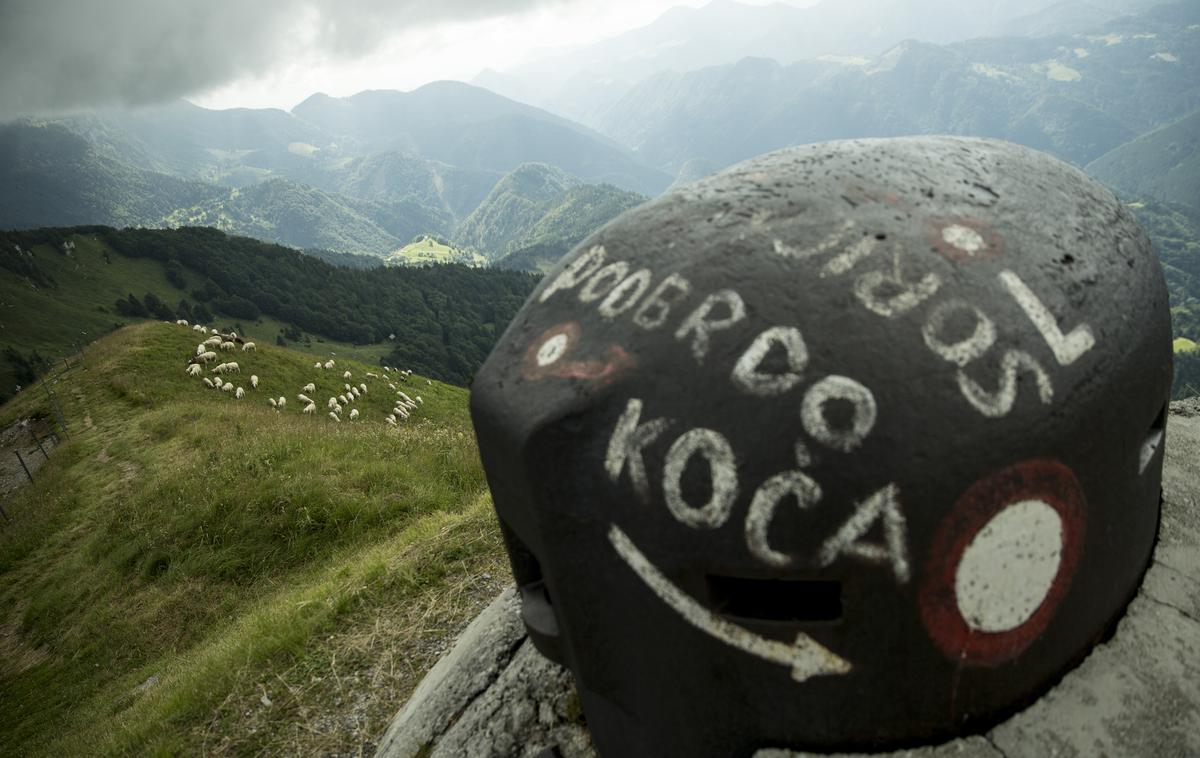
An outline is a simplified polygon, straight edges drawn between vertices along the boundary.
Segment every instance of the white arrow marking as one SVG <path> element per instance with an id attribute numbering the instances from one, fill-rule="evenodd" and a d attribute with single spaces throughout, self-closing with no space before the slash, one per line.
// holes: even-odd
<path id="1" fill-rule="evenodd" d="M 727 644 L 770 662 L 789 667 L 793 680 L 801 682 L 818 675 L 845 675 L 852 669 L 850 662 L 840 657 L 801 631 L 792 644 L 762 637 L 715 615 L 677 587 L 657 568 L 647 558 L 618 526 L 611 525 L 608 537 L 615 550 L 655 594 L 693 626 Z"/>
<path id="2" fill-rule="evenodd" d="M 1054 316 L 1020 278 L 1017 274 L 1009 270 L 1000 271 L 999 277 L 1049 345 L 1058 363 L 1064 366 L 1069 365 L 1094 346 L 1095 340 L 1090 326 L 1085 323 L 1078 326 L 1068 334 L 1064 336 L 1058 325 Z"/>

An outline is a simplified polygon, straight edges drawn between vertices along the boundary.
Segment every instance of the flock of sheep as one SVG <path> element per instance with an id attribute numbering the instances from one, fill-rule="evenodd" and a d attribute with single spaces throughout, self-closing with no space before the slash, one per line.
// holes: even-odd
<path id="1" fill-rule="evenodd" d="M 201 378 L 206 387 L 233 394 L 239 400 L 247 395 L 245 388 L 235 385 L 226 378 L 230 374 L 241 374 L 240 364 L 232 361 L 218 364 L 209 369 L 210 376 L 203 376 L 205 367 L 218 358 L 217 350 L 228 352 L 236 350 L 239 345 L 242 352 L 257 352 L 255 343 L 247 341 L 233 332 L 227 334 L 199 325 L 190 325 L 187 320 L 179 319 L 175 323 L 209 336 L 197 345 L 194 356 L 189 358 L 185 371 L 188 376 Z M 368 390 L 367 382 L 351 385 L 352 373 L 348 370 L 342 373 L 343 384 L 337 395 L 329 397 L 326 404 L 328 418 L 340 423 L 345 412 L 350 421 L 359 420 L 360 412 L 354 405 Z M 400 420 L 406 420 L 424 403 L 420 395 L 411 397 L 389 380 L 387 387 L 397 395 L 393 409 L 384 419 L 394 427 Z M 301 413 L 313 416 L 318 408 L 311 396 L 316 394 L 316 383 L 310 382 L 301 387 L 296 399 L 302 404 Z M 366 377 L 379 381 L 393 378 L 402 383 L 411 376 L 411 371 L 383 366 L 386 376 L 382 377 L 372 372 L 366 372 Z M 267 398 L 267 402 L 278 411 L 283 411 L 288 403 L 285 396 Z M 336 363 L 331 360 L 314 362 L 315 370 L 334 370 Z M 260 377 L 252 374 L 249 378 L 250 390 L 257 390 Z"/>

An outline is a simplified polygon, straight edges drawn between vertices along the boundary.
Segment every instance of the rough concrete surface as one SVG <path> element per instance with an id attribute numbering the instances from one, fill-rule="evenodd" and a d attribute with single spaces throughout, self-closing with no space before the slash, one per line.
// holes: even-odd
<path id="1" fill-rule="evenodd" d="M 1142 586 L 1113 635 L 1037 702 L 986 733 L 939 745 L 887 754 L 895 758 L 993 758 L 1115 756 L 1185 757 L 1200 754 L 1200 414 L 1200 399 L 1171 404 L 1163 478 L 1164 499 L 1158 543 Z M 510 756 L 526 758 L 557 753 L 564 758 L 595 756 L 569 672 L 540 656 L 524 636 L 516 592 L 506 590 L 466 630 L 452 651 L 432 670 L 391 725 L 378 750 L 377 758 L 408 758 L 412 756 Z M 806 754 L 783 750 L 760 750 L 755 758 L 799 758 Z"/>

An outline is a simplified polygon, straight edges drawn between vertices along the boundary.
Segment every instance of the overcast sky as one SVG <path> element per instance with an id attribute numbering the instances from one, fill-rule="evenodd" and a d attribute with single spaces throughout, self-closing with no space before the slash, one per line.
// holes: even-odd
<path id="1" fill-rule="evenodd" d="M 411 89 L 438 78 L 468 80 L 485 67 L 504 69 L 529 58 L 544 47 L 586 44 L 650 22 L 670 6 L 706 4 L 701 0 L 0 0 L 0 121 L 20 115 L 51 114 L 111 105 L 153 103 L 184 97 L 207 107 L 291 107 L 315 91 L 343 97 L 365 89 Z M 794 5 L 811 5 L 816 0 L 787 0 Z M 769 0 L 740 0 L 749 4 L 763 4 Z"/>

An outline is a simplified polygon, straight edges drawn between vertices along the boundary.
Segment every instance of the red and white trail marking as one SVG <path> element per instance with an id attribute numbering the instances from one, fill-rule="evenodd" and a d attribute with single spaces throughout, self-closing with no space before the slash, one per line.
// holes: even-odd
<path id="1" fill-rule="evenodd" d="M 1086 504 L 1082 489 L 1071 469 L 1056 461 L 1040 459 L 1018 463 L 980 479 L 968 488 L 936 530 L 928 553 L 918 598 L 922 620 L 932 640 L 951 659 L 970 665 L 994 666 L 1020 655 L 1045 629 L 1065 595 L 1081 554 L 1085 528 Z"/>
<path id="2" fill-rule="evenodd" d="M 636 366 L 636 360 L 620 345 L 610 345 L 601 360 L 567 360 L 575 349 L 581 337 L 581 330 L 578 322 L 568 321 L 548 329 L 529 345 L 521 363 L 522 374 L 526 379 L 535 380 L 551 377 L 555 378 L 583 380 L 599 385 L 608 384 Z"/>

